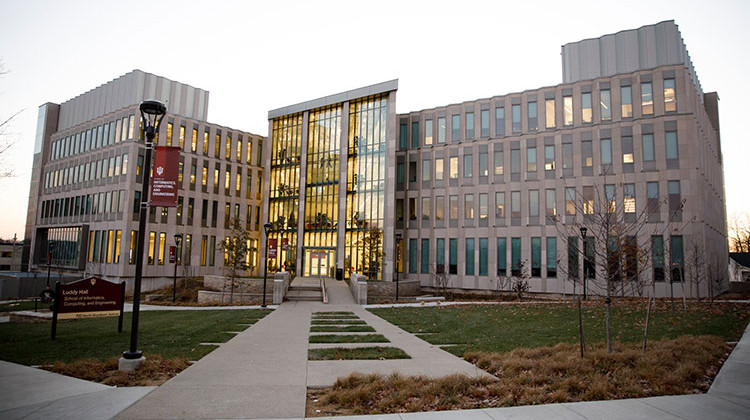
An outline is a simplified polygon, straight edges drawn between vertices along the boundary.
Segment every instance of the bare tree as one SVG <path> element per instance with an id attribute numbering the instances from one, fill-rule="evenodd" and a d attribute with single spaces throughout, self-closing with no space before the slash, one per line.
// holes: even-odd
<path id="1" fill-rule="evenodd" d="M 225 260 L 224 271 L 230 278 L 230 303 L 232 303 L 236 277 L 240 274 L 248 269 L 246 258 L 250 236 L 244 225 L 239 218 L 234 218 L 231 223 L 231 228 L 227 237 L 222 241 L 220 245 L 225 254 Z"/>
<path id="2" fill-rule="evenodd" d="M 23 110 L 14 113 L 8 117 L 0 117 L 0 179 L 13 176 L 13 169 L 11 164 L 7 160 L 9 150 L 14 146 L 16 140 L 12 139 L 9 132 L 12 122 Z M 7 74 L 8 72 L 0 60 L 0 76 Z"/>
<path id="3" fill-rule="evenodd" d="M 730 217 L 728 222 L 729 232 L 729 244 L 731 252 L 737 252 L 741 253 L 750 252 L 750 216 L 746 213 L 733 213 Z"/>
<path id="4" fill-rule="evenodd" d="M 445 264 L 436 264 L 432 266 L 430 275 L 435 286 L 440 292 L 442 296 L 449 300 L 453 296 L 449 296 L 448 285 L 450 280 L 445 268 Z"/>

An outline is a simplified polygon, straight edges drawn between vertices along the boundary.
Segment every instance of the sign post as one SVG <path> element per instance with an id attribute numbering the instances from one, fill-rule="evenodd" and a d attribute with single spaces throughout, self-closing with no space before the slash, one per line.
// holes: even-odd
<path id="1" fill-rule="evenodd" d="M 118 325 L 118 332 L 122 332 L 123 311 L 124 313 L 125 281 L 119 284 L 110 282 L 96 277 L 91 277 L 68 284 L 56 283 L 56 291 L 51 332 L 51 339 L 55 339 L 58 319 L 79 319 L 96 317 L 119 316 Z"/>

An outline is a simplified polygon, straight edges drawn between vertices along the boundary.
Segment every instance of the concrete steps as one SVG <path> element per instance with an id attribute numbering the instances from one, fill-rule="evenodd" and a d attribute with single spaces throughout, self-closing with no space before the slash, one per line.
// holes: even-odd
<path id="1" fill-rule="evenodd" d="M 323 302 L 323 291 L 320 285 L 319 279 L 315 278 L 296 278 L 289 287 L 285 299 L 291 301 L 310 301 Z"/>

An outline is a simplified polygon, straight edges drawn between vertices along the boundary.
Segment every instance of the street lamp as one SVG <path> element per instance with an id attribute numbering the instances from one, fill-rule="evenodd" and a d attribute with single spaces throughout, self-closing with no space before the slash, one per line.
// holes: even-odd
<path id="1" fill-rule="evenodd" d="M 581 246 L 582 251 L 583 273 L 583 279 L 582 277 L 583 285 L 583 291 L 584 299 L 587 300 L 587 283 L 586 260 L 587 259 L 586 252 L 586 241 L 587 227 L 581 225 L 580 230 L 582 241 L 582 248 Z"/>
<path id="2" fill-rule="evenodd" d="M 396 278 L 396 296 L 395 300 L 398 301 L 399 297 L 399 272 L 400 252 L 401 234 L 397 233 L 395 236 L 396 245 L 395 243 L 394 266 Z"/>
<path id="3" fill-rule="evenodd" d="M 173 283 L 173 304 L 176 300 L 176 281 L 177 269 L 178 265 L 181 255 L 180 245 L 182 238 L 182 234 L 174 234 L 174 238 L 176 246 L 176 250 L 174 270 Z"/>
<path id="4" fill-rule="evenodd" d="M 262 303 L 261 307 L 266 308 L 266 284 L 267 280 L 268 250 L 268 236 L 270 231 L 272 227 L 272 223 L 267 223 L 263 225 L 266 237 L 265 240 L 266 260 L 264 266 L 264 273 L 263 290 Z"/>
<path id="5" fill-rule="evenodd" d="M 56 242 L 55 241 L 51 241 L 49 242 L 48 243 L 48 253 L 47 264 L 48 266 L 47 281 L 46 285 L 49 286 L 50 278 L 51 263 L 51 259 L 52 253 L 56 246 Z"/>
<path id="6" fill-rule="evenodd" d="M 153 142 L 167 109 L 163 103 L 155 100 L 146 100 L 139 105 L 142 125 L 141 136 L 143 142 L 145 136 L 145 153 L 142 189 L 140 202 L 139 227 L 137 238 L 135 274 L 130 349 L 124 352 L 119 364 L 120 370 L 135 370 L 144 359 L 141 351 L 137 349 L 140 301 L 144 245 L 146 226 L 147 209 L 149 200 L 149 193 L 151 166 L 151 155 L 154 146 Z"/>

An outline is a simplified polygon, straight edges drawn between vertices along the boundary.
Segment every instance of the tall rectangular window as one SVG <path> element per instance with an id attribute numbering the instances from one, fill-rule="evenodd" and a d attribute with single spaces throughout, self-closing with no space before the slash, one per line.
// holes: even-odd
<path id="1" fill-rule="evenodd" d="M 636 211 L 636 203 L 635 188 L 635 184 L 631 183 L 623 184 L 623 194 L 624 200 L 623 205 L 623 209 L 626 214 L 634 214 Z"/>
<path id="2" fill-rule="evenodd" d="M 417 180 L 417 163 L 415 162 L 409 162 L 409 182 L 416 182 Z"/>
<path id="3" fill-rule="evenodd" d="M 682 216 L 681 212 L 682 202 L 681 196 L 680 181 L 676 180 L 677 181 L 668 181 L 668 201 L 670 214 L 670 218 L 675 221 L 682 221 Z"/>
<path id="4" fill-rule="evenodd" d="M 592 141 L 581 141 L 581 150 L 583 167 L 593 167 L 593 150 Z"/>
<path id="5" fill-rule="evenodd" d="M 207 156 L 209 152 L 209 131 L 204 131 L 203 142 L 202 150 L 203 154 L 203 155 Z M 251 150 L 249 142 L 248 143 L 248 164 L 250 160 L 249 154 L 250 156 L 250 150 Z"/>
<path id="6" fill-rule="evenodd" d="M 201 242 L 200 266 L 206 266 L 207 260 L 208 240 L 208 236 L 206 235 L 202 235 Z"/>
<path id="7" fill-rule="evenodd" d="M 521 238 L 511 238 L 511 266 L 512 274 L 517 276 L 521 274 Z"/>
<path id="8" fill-rule="evenodd" d="M 416 122 L 412 122 L 412 129 L 411 148 L 415 148 L 419 147 L 419 143 L 420 139 L 419 134 L 419 122 L 415 121 Z"/>
<path id="9" fill-rule="evenodd" d="M 473 155 L 471 154 L 464 154 L 463 158 L 463 177 L 466 178 L 472 178 L 473 174 Z"/>
<path id="10" fill-rule="evenodd" d="M 511 149 L 511 174 L 516 174 L 520 173 L 520 149 Z"/>
<path id="11" fill-rule="evenodd" d="M 429 220 L 430 218 L 430 206 L 431 198 L 429 197 L 422 197 L 422 220 Z"/>
<path id="12" fill-rule="evenodd" d="M 417 256 L 418 258 L 417 249 L 417 239 L 413 238 L 409 238 L 409 274 L 417 274 Z"/>
<path id="13" fill-rule="evenodd" d="M 470 139 L 474 139 L 475 122 L 474 121 L 474 113 L 472 112 L 466 112 L 465 117 L 465 128 L 466 130 L 465 135 L 465 139 L 469 140 Z"/>
<path id="14" fill-rule="evenodd" d="M 432 145 L 433 143 L 433 121 L 430 119 L 426 119 L 425 122 L 424 145 Z"/>
<path id="15" fill-rule="evenodd" d="M 528 147 L 527 150 L 527 172 L 536 172 L 537 170 L 537 164 L 536 147 Z"/>
<path id="16" fill-rule="evenodd" d="M 682 236 L 670 236 L 670 265 L 671 269 L 670 274 L 670 282 L 681 282 L 684 274 L 683 269 L 683 240 Z"/>
<path id="17" fill-rule="evenodd" d="M 457 266 L 458 244 L 458 240 L 455 238 L 449 238 L 449 274 L 457 274 Z"/>
<path id="18" fill-rule="evenodd" d="M 664 79 L 664 102 L 665 112 L 676 112 L 677 108 L 676 107 L 675 82 L 675 79 L 669 78 L 671 79 Z"/>
<path id="19" fill-rule="evenodd" d="M 545 215 L 548 217 L 552 217 L 556 216 L 556 189 L 545 189 Z"/>
<path id="20" fill-rule="evenodd" d="M 422 181 L 430 181 L 431 179 L 431 161 L 428 159 L 423 159 L 422 162 Z"/>
<path id="21" fill-rule="evenodd" d="M 169 122 L 167 123 L 166 144 L 168 146 L 172 146 L 173 128 L 173 123 Z M 119 141 L 120 127 L 120 121 L 117 121 L 116 137 L 116 141 Z"/>
<path id="22" fill-rule="evenodd" d="M 488 276 L 488 238 L 479 238 L 479 276 Z"/>
<path id="23" fill-rule="evenodd" d="M 572 96 L 563 96 L 563 102 L 564 118 L 563 120 L 564 126 L 568 126 L 573 125 L 573 100 Z"/>
<path id="24" fill-rule="evenodd" d="M 537 106 L 537 102 L 528 102 L 527 107 L 527 115 L 528 131 L 537 131 L 538 125 Z"/>
<path id="25" fill-rule="evenodd" d="M 608 210 L 607 211 L 611 214 L 615 214 L 616 210 L 615 191 L 615 184 L 606 184 L 604 188 L 605 196 L 605 200 L 608 206 Z"/>
<path id="26" fill-rule="evenodd" d="M 479 175 L 482 176 L 488 176 L 488 153 L 486 152 L 480 152 L 479 157 Z"/>
<path id="27" fill-rule="evenodd" d="M 153 265 L 154 263 L 155 255 L 156 251 L 155 246 L 156 248 L 156 233 L 152 231 L 153 232 L 149 232 L 148 255 L 148 265 Z M 96 255 L 95 258 L 96 260 Z"/>
<path id="28" fill-rule="evenodd" d="M 652 236 L 652 257 L 653 275 L 654 281 L 664 281 L 665 277 L 664 266 L 664 245 L 662 236 Z"/>
<path id="29" fill-rule="evenodd" d="M 529 217 L 539 217 L 539 190 L 533 189 L 535 190 L 529 190 Z"/>
<path id="30" fill-rule="evenodd" d="M 517 219 L 521 217 L 521 195 L 520 191 L 511 191 L 511 218 Z"/>
<path id="31" fill-rule="evenodd" d="M 520 104 L 513 104 L 512 107 L 512 133 L 521 133 L 521 109 Z"/>
<path id="32" fill-rule="evenodd" d="M 590 215 L 594 213 L 594 201 L 595 195 L 593 186 L 583 186 L 583 206 L 584 214 Z"/>
<path id="33" fill-rule="evenodd" d="M 544 147 L 545 153 L 545 170 L 550 171 L 555 170 L 555 145 L 547 145 Z"/>
<path id="34" fill-rule="evenodd" d="M 474 218 L 474 195 L 472 194 L 466 194 L 464 195 L 465 199 L 464 211 L 465 219 L 469 220 L 473 220 Z"/>
<path id="35" fill-rule="evenodd" d="M 494 154 L 494 163 L 495 167 L 494 174 L 497 175 L 503 175 L 504 168 L 504 164 L 503 159 L 504 161 L 503 151 L 495 151 Z"/>
<path id="36" fill-rule="evenodd" d="M 194 127 L 192 131 L 191 146 L 191 150 L 192 152 L 196 152 L 197 148 L 197 144 L 198 130 L 195 128 Z"/>
<path id="37" fill-rule="evenodd" d="M 611 120 L 611 97 L 609 89 L 605 89 L 600 91 L 600 105 L 601 121 L 607 121 Z"/>
<path id="38" fill-rule="evenodd" d="M 666 153 L 666 157 L 668 160 L 673 159 L 678 159 L 678 150 L 677 131 L 668 131 L 665 133 Z"/>
<path id="39" fill-rule="evenodd" d="M 545 102 L 545 128 L 555 128 L 556 124 L 555 117 L 555 99 L 547 99 Z"/>
<path id="40" fill-rule="evenodd" d="M 456 195 L 453 195 L 449 196 L 449 214 L 450 220 L 455 221 L 459 220 L 458 219 L 458 196 Z"/>
<path id="41" fill-rule="evenodd" d="M 407 149 L 408 133 L 407 128 L 407 124 L 401 122 L 400 126 L 399 147 L 401 149 Z"/>
<path id="42" fill-rule="evenodd" d="M 573 169 L 573 150 L 572 143 L 563 143 L 562 145 L 563 169 Z"/>
<path id="43" fill-rule="evenodd" d="M 130 235 L 129 258 L 128 260 L 129 264 L 134 264 L 137 257 L 136 258 L 137 252 L 136 254 L 137 242 L 137 232 L 139 231 L 131 230 Z"/>
<path id="44" fill-rule="evenodd" d="M 592 102 L 591 93 L 581 93 L 581 114 L 583 123 L 592 123 Z"/>
<path id="45" fill-rule="evenodd" d="M 489 114 L 489 110 L 481 110 L 481 122 L 480 120 L 481 126 L 481 137 L 485 138 L 490 136 L 490 123 L 489 118 L 490 118 Z"/>
<path id="46" fill-rule="evenodd" d="M 600 144 L 601 158 L 601 165 L 611 165 L 612 163 L 611 143 L 611 139 L 602 139 Z"/>
<path id="47" fill-rule="evenodd" d="M 566 215 L 573 216 L 576 214 L 576 193 L 574 187 L 565 187 L 565 209 Z"/>
<path id="48" fill-rule="evenodd" d="M 450 179 L 458 179 L 458 158 L 459 157 L 455 156 L 454 157 L 450 157 L 450 162 L 449 173 Z"/>
<path id="49" fill-rule="evenodd" d="M 496 130 L 496 136 L 505 136 L 505 120 L 504 107 L 500 106 L 495 108 Z"/>
<path id="50" fill-rule="evenodd" d="M 445 273 L 445 238 L 436 238 L 436 273 Z"/>
<path id="51" fill-rule="evenodd" d="M 622 152 L 622 163 L 626 164 L 630 164 L 634 163 L 633 146 L 632 136 L 623 136 L 621 142 L 622 148 L 621 146 Z"/>
<path id="52" fill-rule="evenodd" d="M 531 277 L 541 277 L 541 237 L 531 237 Z"/>
<path id="53" fill-rule="evenodd" d="M 621 110 L 622 118 L 632 118 L 633 114 L 632 113 L 632 90 L 631 86 L 621 86 Z"/>
<path id="54" fill-rule="evenodd" d="M 556 237 L 546 237 L 546 278 L 552 278 L 556 277 L 557 258 L 557 254 Z"/>
<path id="55" fill-rule="evenodd" d="M 488 217 L 488 194 L 486 193 L 479 193 L 479 216 L 480 220 L 483 219 L 487 219 Z"/>
<path id="56" fill-rule="evenodd" d="M 437 158 L 435 161 L 435 180 L 438 181 L 442 181 L 444 178 L 444 159 L 442 158 Z"/>
<path id="57" fill-rule="evenodd" d="M 497 275 L 501 276 L 505 276 L 507 273 L 507 242 L 506 238 L 497 238 Z"/>
<path id="58" fill-rule="evenodd" d="M 445 205 L 444 196 L 436 196 L 435 213 L 435 219 L 438 220 L 444 220 L 444 207 Z"/>
<path id="59" fill-rule="evenodd" d="M 657 212 L 659 209 L 659 186 L 658 182 L 647 182 L 647 207 L 649 212 Z"/>
<path id="60" fill-rule="evenodd" d="M 423 238 L 421 241 L 421 267 L 420 274 L 429 274 L 430 253 L 429 244 L 429 239 Z"/>
<path id="61" fill-rule="evenodd" d="M 444 117 L 439 117 L 438 120 L 438 133 L 437 142 L 438 144 L 442 144 L 446 142 L 446 118 Z"/>
<path id="62" fill-rule="evenodd" d="M 654 149 L 653 134 L 643 134 L 642 139 L 643 161 L 646 162 L 653 162 L 655 159 L 654 153 Z"/>
<path id="63" fill-rule="evenodd" d="M 651 82 L 645 82 L 641 84 L 641 99 L 642 115 L 653 115 L 653 99 L 652 86 Z"/>
<path id="64" fill-rule="evenodd" d="M 179 146 L 181 150 L 184 149 L 185 139 L 185 126 L 180 126 L 179 135 Z"/>
<path id="65" fill-rule="evenodd" d="M 495 193 L 496 211 L 496 219 L 504 219 L 505 217 L 505 193 L 503 192 L 497 192 Z"/>
<path id="66" fill-rule="evenodd" d="M 471 276 L 475 275 L 475 242 L 474 238 L 466 238 L 465 245 L 466 243 L 465 252 L 465 275 Z"/>
<path id="67" fill-rule="evenodd" d="M 456 142 L 460 141 L 460 115 L 458 114 L 453 114 L 452 117 L 452 136 L 451 138 L 452 142 Z"/>

